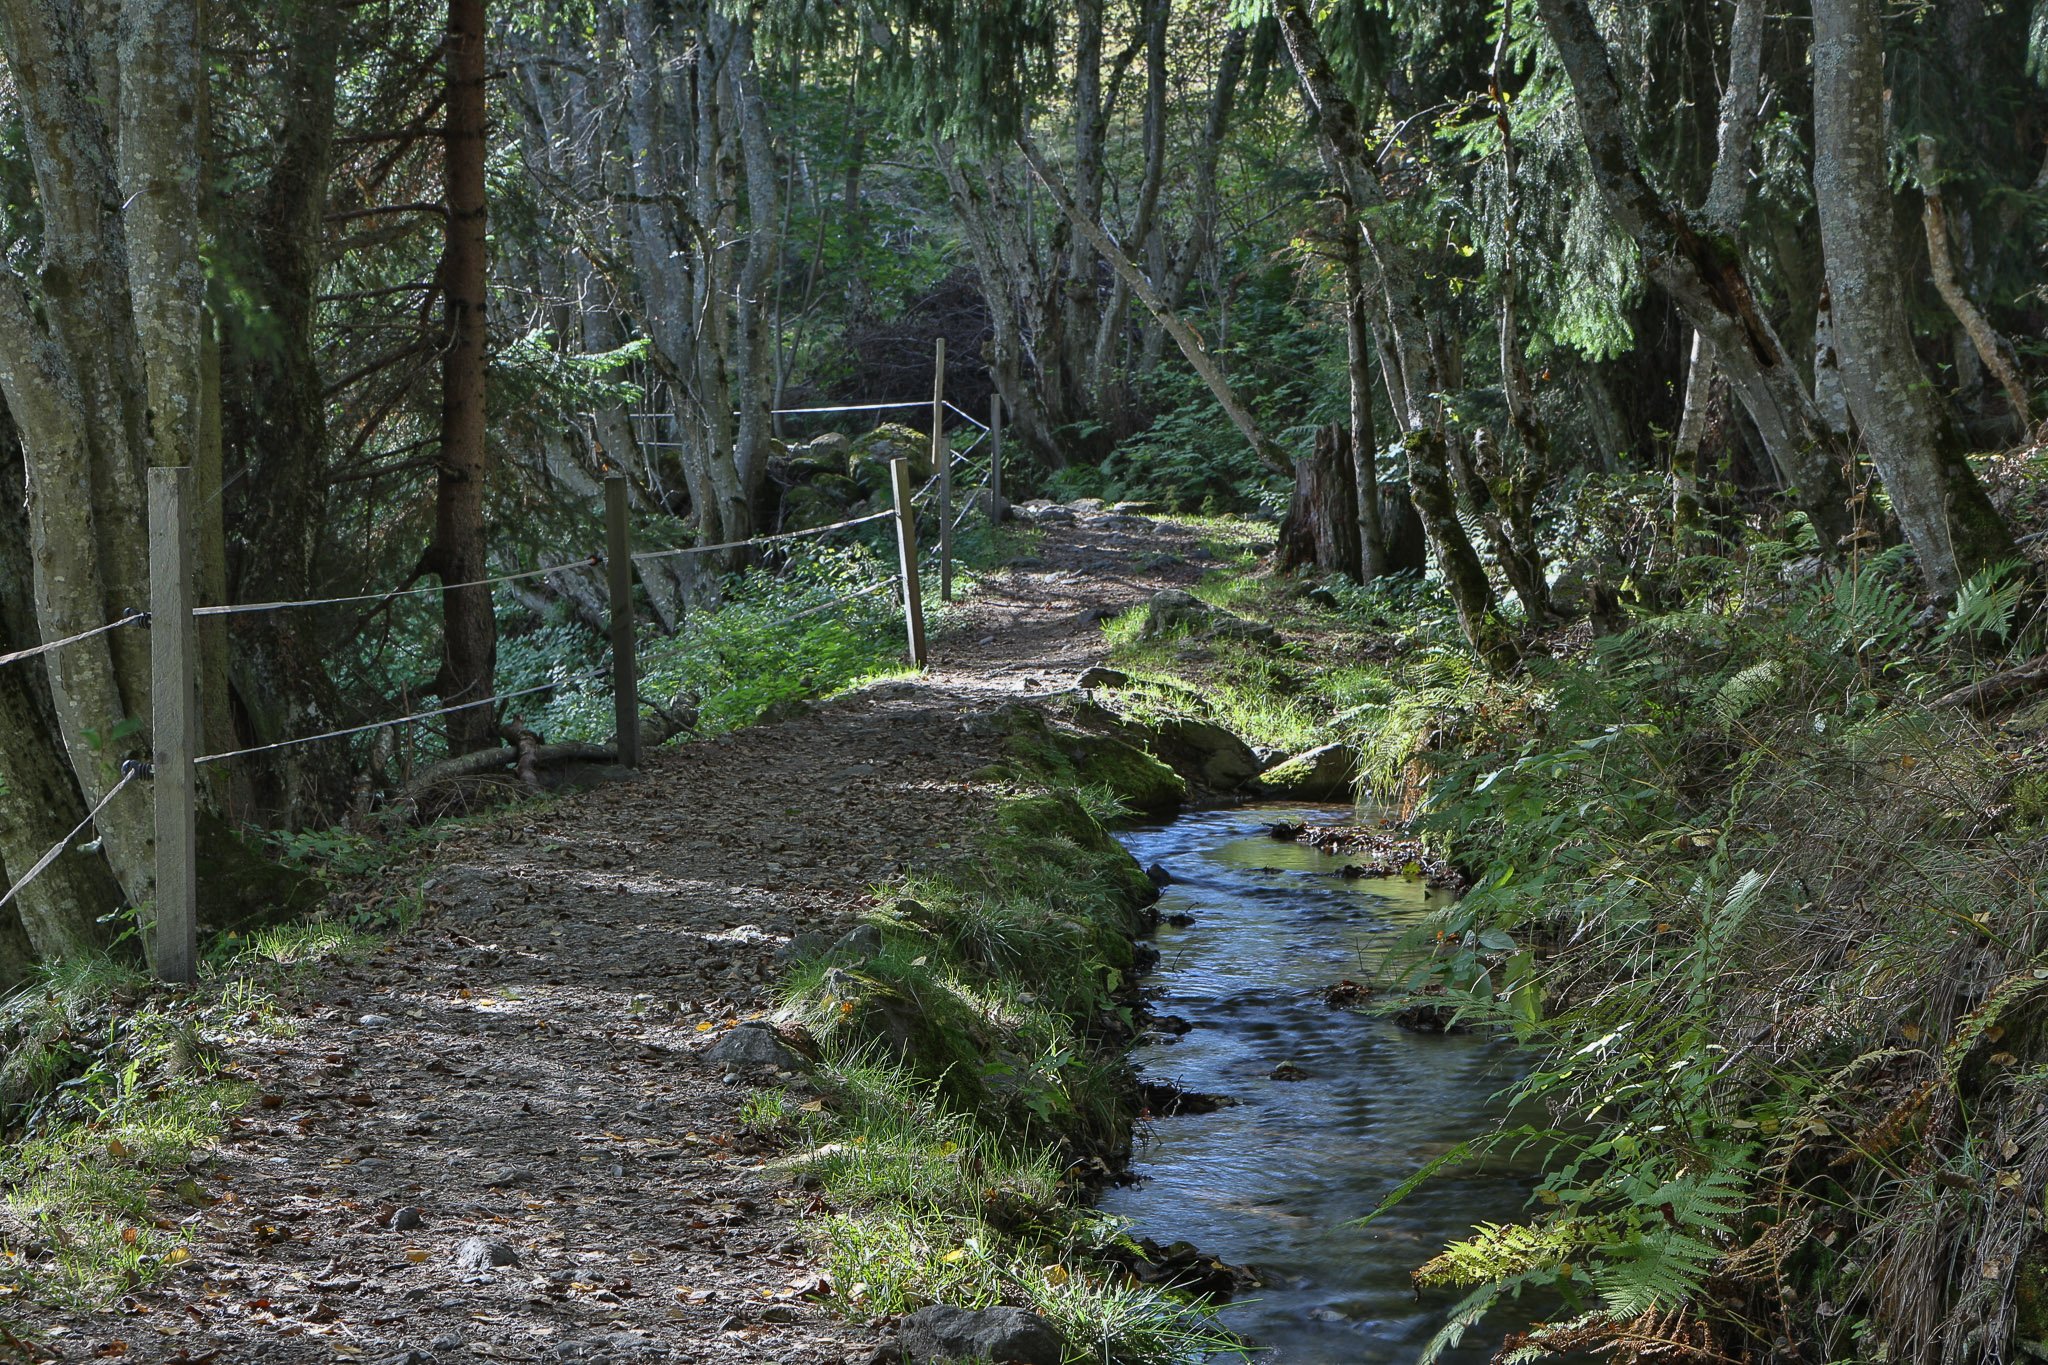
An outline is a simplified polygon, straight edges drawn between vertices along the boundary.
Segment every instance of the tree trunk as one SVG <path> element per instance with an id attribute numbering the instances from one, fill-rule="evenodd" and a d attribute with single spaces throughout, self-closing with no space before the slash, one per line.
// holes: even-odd
<path id="1" fill-rule="evenodd" d="M 1970 298 L 1957 271 L 1949 238 L 1950 229 L 1945 201 L 1940 189 L 1940 173 L 1935 140 L 1924 136 L 1918 142 L 1918 158 L 1922 179 L 1924 232 L 1928 248 L 1931 275 L 1937 291 L 1963 329 L 1979 359 L 2004 389 L 2022 438 L 2033 430 L 2030 400 L 2024 384 L 2007 355 L 2009 347 Z"/>
<path id="2" fill-rule="evenodd" d="M 1937 598 L 1949 598 L 1976 569 L 2015 552 L 2009 532 L 1966 461 L 1964 444 L 1944 405 L 1936 399 L 1914 352 L 1893 232 L 1892 198 L 1888 172 L 1882 35 L 1875 0 L 1815 0 L 1813 45 L 1816 200 L 1844 390 L 1928 588 Z"/>
<path id="3" fill-rule="evenodd" d="M 744 175 L 747 227 L 741 239 L 743 260 L 736 279 L 734 388 L 739 417 L 736 433 L 735 464 L 751 512 L 750 527 L 758 522 L 773 434 L 774 379 L 771 359 L 775 343 L 770 312 L 765 306 L 780 237 L 779 184 L 765 102 L 760 94 L 752 34 L 744 24 L 713 17 L 720 41 L 729 53 L 722 72 L 724 102 L 732 112 Z"/>
<path id="4" fill-rule="evenodd" d="M 1481 428 L 1470 443 L 1447 442 L 1452 464 L 1508 582 L 1529 621 L 1538 623 L 1552 614 L 1543 557 L 1534 529 L 1534 484 L 1521 469 L 1507 469 L 1508 458 L 1488 430 Z"/>
<path id="5" fill-rule="evenodd" d="M 1538 0 L 1538 7 L 1573 88 L 1578 119 L 1596 183 L 1611 217 L 1635 240 L 1647 273 L 1705 340 L 1753 420 L 1769 454 L 1819 533 L 1824 551 L 1831 554 L 1851 529 L 1837 435 L 1828 429 L 1752 293 L 1740 254 L 1731 244 L 1699 233 L 1678 208 L 1658 197 L 1645 178 L 1606 47 L 1585 0 Z"/>
<path id="6" fill-rule="evenodd" d="M 1321 572 L 1341 574 L 1356 581 L 1364 581 L 1358 511 L 1360 502 L 1349 430 L 1334 424 L 1318 429 L 1312 452 L 1296 461 L 1296 480 L 1290 508 L 1280 527 L 1275 569 L 1286 574 L 1305 567 Z"/>
<path id="7" fill-rule="evenodd" d="M 486 392 L 489 265 L 485 174 L 487 154 L 486 27 L 484 0 L 449 0 L 445 42 L 444 177 L 446 232 L 438 279 L 444 310 L 441 434 L 434 537 L 426 563 L 445 585 L 469 583 L 485 577 L 488 549 L 485 498 L 488 463 Z M 443 586 L 444 657 L 436 688 L 444 706 L 481 701 L 493 693 L 496 637 L 491 588 L 482 586 Z M 492 706 L 476 705 L 447 716 L 450 750 L 458 755 L 495 743 L 497 723 Z"/>
<path id="8" fill-rule="evenodd" d="M 28 478 L 28 508 L 38 634 L 49 640 L 97 627 L 148 601 L 143 483 L 153 398 L 176 399 L 178 359 L 158 356 L 152 378 L 139 354 L 138 325 L 175 329 L 177 272 L 150 285 L 146 319 L 133 307 L 123 221 L 107 209 L 123 202 L 114 146 L 124 115 L 111 42 L 88 50 L 85 34 L 96 32 L 73 0 L 0 0 L 0 31 L 35 180 L 43 241 L 34 285 L 0 265 L 0 391 L 19 426 Z M 97 801 L 113 785 L 116 759 L 148 752 L 149 641 L 141 630 L 123 630 L 59 651 L 45 661 L 51 696 L 66 757 L 85 801 Z M 107 807 L 97 824 L 109 862 L 131 901 L 146 901 L 152 892 L 153 823 L 147 794 L 135 788 Z M 176 204 L 153 203 L 134 224 L 151 239 L 140 253 L 160 266 L 174 250 L 167 235 Z M 187 100 L 137 120 L 177 129 L 196 144 L 196 106 Z M 144 77 L 128 95 L 135 102 L 168 97 L 165 82 Z M 128 161 L 131 172 L 145 174 L 138 145 Z"/>
<path id="9" fill-rule="evenodd" d="M 1198 336 L 1162 299 L 1127 254 L 1111 240 L 1099 223 L 1086 215 L 1027 138 L 1019 143 L 1031 167 L 1070 223 L 1113 267 L 1160 325 L 1166 329 L 1261 462 L 1278 472 L 1291 472 L 1290 464 L 1275 442 L 1266 436 Z"/>
<path id="10" fill-rule="evenodd" d="M 1421 292 L 1420 271 L 1405 243 L 1389 232 L 1373 230 L 1374 216 L 1389 203 L 1377 176 L 1376 161 L 1365 144 L 1359 113 L 1337 80 L 1307 12 L 1299 0 L 1281 5 L 1280 26 L 1303 90 L 1326 165 L 1360 220 L 1363 240 L 1371 255 L 1387 346 L 1384 357 L 1390 395 L 1398 395 L 1407 431 L 1406 450 L 1411 495 L 1469 643 L 1489 671 L 1506 671 L 1519 663 L 1519 650 L 1501 620 L 1492 587 L 1458 517 L 1450 480 L 1440 389 Z"/>
<path id="11" fill-rule="evenodd" d="M 1495 607 L 1491 586 L 1458 521 L 1456 503 L 1447 471 L 1449 458 L 1444 435 L 1427 427 L 1410 431 L 1407 443 L 1411 496 L 1438 557 L 1438 565 L 1460 619 L 1463 633 L 1488 670 L 1499 674 L 1511 671 L 1520 661 L 1519 650 Z M 1445 556 L 1445 545 L 1464 545 L 1464 553 Z"/>
<path id="12" fill-rule="evenodd" d="M 1009 417 L 1008 436 L 1052 470 L 1068 463 L 1041 398 L 1042 389 L 1024 320 L 1025 298 L 1033 287 L 1028 261 L 1012 247 L 1021 244 L 1020 234 L 1004 230 L 1004 220 L 1013 220 L 1018 206 L 1005 200 L 1006 182 L 999 170 L 963 164 L 956 145 L 942 138 L 935 143 L 935 153 L 991 315 L 991 371 Z"/>
<path id="13" fill-rule="evenodd" d="M 319 594 L 314 564 L 326 508 L 327 409 L 323 378 L 314 347 L 315 300 L 324 264 L 322 222 L 332 158 L 336 80 L 345 17 L 327 4 L 292 6 L 286 22 L 286 103 L 260 208 L 243 234 L 224 232 L 220 249 L 233 260 L 236 280 L 258 308 L 221 307 L 223 436 L 238 473 L 224 502 L 234 533 L 228 564 L 228 599 L 242 601 L 308 598 Z M 335 728 L 341 721 L 341 698 L 323 662 L 323 623 L 302 612 L 275 612 L 238 619 L 230 674 L 242 745 L 258 745 Z M 347 746 L 315 743 L 237 762 L 249 776 L 255 812 L 295 825 L 340 810 L 351 794 L 354 767 Z"/>
<path id="14" fill-rule="evenodd" d="M 1710 229 L 1734 242 L 1739 239 L 1762 96 L 1762 66 L 1765 12 L 1763 0 L 1738 0 L 1730 28 L 1728 69 L 1719 112 L 1716 158 L 1706 199 L 1706 220 Z M 1700 517 L 1698 499 L 1701 457 L 1715 372 L 1711 351 L 1699 333 L 1695 332 L 1689 361 L 1680 422 L 1674 445 L 1671 472 L 1674 532 L 1681 550 L 1690 549 Z"/>
<path id="15" fill-rule="evenodd" d="M 1193 154 L 1193 191 L 1190 229 L 1167 269 L 1159 291 L 1170 307 L 1179 310 L 1198 271 L 1215 252 L 1217 223 L 1222 201 L 1218 181 L 1218 168 L 1224 140 L 1231 126 L 1238 86 L 1243 75 L 1249 30 L 1245 25 L 1232 26 L 1220 57 L 1200 139 Z M 1155 325 L 1147 329 L 1141 352 L 1140 367 L 1147 374 L 1156 368 L 1163 354 L 1166 332 Z"/>
<path id="16" fill-rule="evenodd" d="M 1502 144 L 1503 210 L 1497 281 L 1497 329 L 1500 371 L 1511 433 L 1519 455 L 1511 457 L 1505 448 L 1498 451 L 1497 469 L 1486 473 L 1504 513 L 1511 542 L 1502 559 L 1513 585 L 1531 621 L 1550 615 L 1548 587 L 1533 530 L 1534 491 L 1542 484 L 1549 461 L 1549 438 L 1537 412 L 1533 386 L 1524 362 L 1518 324 L 1520 196 L 1519 157 L 1505 83 L 1514 5 L 1504 4 L 1489 87 Z"/>
<path id="17" fill-rule="evenodd" d="M 1354 222 L 1346 220 L 1343 247 L 1347 375 L 1350 424 L 1348 438 L 1352 461 L 1360 553 L 1360 581 L 1370 581 L 1389 572 L 1386 536 L 1381 514 L 1377 460 L 1377 434 L 1373 418 L 1374 344 L 1370 319 L 1371 305 L 1362 258 L 1362 243 Z"/>
<path id="18" fill-rule="evenodd" d="M 1171 303 L 1166 290 L 1167 266 L 1156 217 L 1165 173 L 1167 130 L 1167 35 L 1172 0 L 1139 0 L 1146 60 L 1146 82 L 1142 129 L 1143 163 L 1138 202 L 1128 240 L 1132 245 L 1132 254 L 1145 253 L 1147 275 L 1163 299 Z M 1099 411 L 1110 414 L 1123 405 L 1124 385 L 1111 381 L 1125 372 L 1123 349 L 1130 290 L 1122 274 L 1118 272 L 1108 305 L 1103 309 L 1090 361 L 1089 390 Z"/>
<path id="19" fill-rule="evenodd" d="M 76 825 L 86 809 L 58 738 L 58 725 L 43 672 L 32 663 L 0 668 L 0 789 L 0 860 L 12 881 Z M 53 863 L 0 914 L 0 936 L 15 924 L 23 931 L 23 943 L 38 959 L 51 962 L 106 946 L 113 937 L 99 921 L 120 905 L 121 891 L 101 855 L 77 847 Z M 34 644 L 37 628 L 19 445 L 13 423 L 0 408 L 0 651 Z M 9 948 L 0 942 L 0 990 L 7 984 Z"/>

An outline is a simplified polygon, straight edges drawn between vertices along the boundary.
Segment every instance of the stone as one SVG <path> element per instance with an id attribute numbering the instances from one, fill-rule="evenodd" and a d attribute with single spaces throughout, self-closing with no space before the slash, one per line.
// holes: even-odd
<path id="1" fill-rule="evenodd" d="M 864 487 L 885 494 L 889 489 L 889 464 L 896 458 L 908 459 L 913 482 L 921 484 L 932 474 L 930 440 L 926 434 L 899 423 L 883 423 L 872 431 L 854 439 L 848 449 L 848 473 Z"/>
<path id="2" fill-rule="evenodd" d="M 1283 799 L 1326 801 L 1350 800 L 1359 774 L 1358 756 L 1347 745 L 1330 744 L 1303 752 L 1272 766 L 1257 775 L 1255 785 L 1265 794 Z"/>
<path id="3" fill-rule="evenodd" d="M 826 935 L 812 931 L 797 933 L 777 948 L 773 958 L 778 966 L 823 956 L 832 949 L 833 941 Z"/>
<path id="4" fill-rule="evenodd" d="M 520 1265 L 520 1258 L 515 1250 L 505 1241 L 470 1236 L 455 1246 L 454 1257 L 457 1267 L 468 1270 L 482 1270 Z"/>
<path id="5" fill-rule="evenodd" d="M 706 1060 L 731 1069 L 771 1068 L 777 1070 L 792 1070 L 805 1066 L 803 1059 L 781 1042 L 769 1023 L 749 1020 L 734 1027 L 718 1039 L 705 1053 Z"/>
<path id="6" fill-rule="evenodd" d="M 1240 738 L 1212 722 L 1176 717 L 1157 725 L 1158 742 L 1154 748 L 1165 761 L 1191 781 L 1216 792 L 1234 791 L 1258 776 L 1262 769 L 1250 747 Z"/>
<path id="7" fill-rule="evenodd" d="M 785 531 L 807 530 L 832 524 L 849 518 L 851 506 L 860 499 L 861 490 L 848 480 L 828 476 L 811 483 L 800 485 L 787 491 L 782 500 L 781 529 Z"/>
<path id="8" fill-rule="evenodd" d="M 1045 1319 L 1022 1308 L 1004 1307 L 976 1310 L 939 1306 L 919 1310 L 903 1320 L 896 1340 L 905 1359 L 915 1365 L 925 1362 L 989 1361 L 996 1365 L 1062 1365 L 1065 1345 L 1059 1332 Z"/>
<path id="9" fill-rule="evenodd" d="M 1168 589 L 1155 594 L 1146 604 L 1139 632 L 1140 640 L 1155 640 L 1182 633 L 1202 636 L 1239 638 L 1262 645 L 1278 645 L 1280 636 L 1272 627 L 1253 622 L 1211 605 L 1183 590 Z"/>
<path id="10" fill-rule="evenodd" d="M 791 452 L 792 457 L 822 469 L 843 473 L 847 470 L 852 441 L 845 433 L 827 432 L 816 437 Z"/>
<path id="11" fill-rule="evenodd" d="M 1102 688 L 1107 689 L 1116 689 L 1128 687 L 1132 680 L 1130 675 L 1120 670 L 1103 666 L 1093 666 L 1084 671 L 1077 680 L 1077 686 L 1086 689 Z"/>
<path id="12" fill-rule="evenodd" d="M 420 1228 L 424 1224 L 420 1209 L 408 1206 L 397 1209 L 390 1219 L 389 1226 L 392 1231 L 408 1231 Z"/>
<path id="13" fill-rule="evenodd" d="M 879 926 L 865 922 L 849 931 L 832 944 L 829 951 L 832 957 L 853 960 L 865 960 L 881 952 L 885 943 Z"/>
<path id="14" fill-rule="evenodd" d="M 1073 523 L 1078 519 L 1071 509 L 1043 499 L 1034 499 L 1012 507 L 1013 519 L 1035 524 Z"/>

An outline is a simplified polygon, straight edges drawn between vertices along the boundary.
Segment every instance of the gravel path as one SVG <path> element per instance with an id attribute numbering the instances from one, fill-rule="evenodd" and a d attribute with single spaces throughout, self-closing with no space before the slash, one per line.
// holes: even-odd
<path id="1" fill-rule="evenodd" d="M 920 680 L 879 684 L 779 723 L 655 752 L 638 778 L 533 805 L 437 845 L 426 863 L 428 912 L 417 928 L 359 967 L 325 975 L 290 1003 L 290 1036 L 229 1051 L 263 1096 L 193 1171 L 208 1207 L 161 1210 L 193 1228 L 192 1260 L 159 1288 L 67 1322 L 49 1346 L 61 1360 L 461 1364 L 472 1361 L 864 1363 L 876 1338 L 801 1297 L 814 1272 L 800 1229 L 816 1200 L 778 1176 L 736 1122 L 748 1092 L 699 1055 L 727 1026 L 767 1009 L 775 949 L 794 932 L 841 927 L 866 906 L 871 888 L 967 835 L 988 804 L 965 776 L 993 760 L 958 724 L 965 712 L 1064 689 L 1102 650 L 1097 616 L 1198 576 L 1200 553 L 1185 530 L 1128 516 L 1089 515 L 1051 528 L 1034 558 L 997 576 L 933 638 L 933 668 Z"/>

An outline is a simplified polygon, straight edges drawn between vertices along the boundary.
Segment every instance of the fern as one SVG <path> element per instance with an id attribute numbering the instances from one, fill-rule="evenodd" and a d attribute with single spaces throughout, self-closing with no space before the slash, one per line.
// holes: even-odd
<path id="1" fill-rule="evenodd" d="M 1783 667 L 1778 660 L 1765 660 L 1741 669 L 1720 686 L 1709 703 L 1712 714 L 1722 725 L 1731 725 L 1769 700 L 1778 692 L 1783 680 Z"/>
<path id="2" fill-rule="evenodd" d="M 1937 646 L 1948 647 L 1982 636 L 2003 642 L 2009 637 L 2028 585 L 2021 561 L 2007 557 L 1974 573 L 1959 590 L 1952 610 L 1935 637 Z"/>
<path id="3" fill-rule="evenodd" d="M 1894 566 L 1886 555 L 1877 556 L 1854 570 L 1837 575 L 1832 582 L 1810 590 L 1803 611 L 1811 630 L 1829 642 L 1831 648 L 1859 656 L 1894 654 L 1911 639 L 1916 609 L 1911 595 L 1890 576 Z"/>
<path id="4" fill-rule="evenodd" d="M 1538 1224 L 1479 1224 L 1473 1237 L 1447 1245 L 1445 1250 L 1413 1273 L 1417 1285 L 1463 1287 L 1520 1278 L 1538 1271 L 1560 1271 L 1595 1248 L 1606 1245 L 1615 1225 L 1604 1219 L 1566 1218 Z"/>
<path id="5" fill-rule="evenodd" d="M 1674 1227 L 1647 1232 L 1608 1249 L 1590 1277 L 1608 1315 L 1619 1322 L 1656 1310 L 1679 1307 L 1700 1291 L 1710 1270 L 1721 1254 L 1717 1247 Z"/>
<path id="6" fill-rule="evenodd" d="M 2000 1020 L 2009 1010 L 2048 987 L 2048 980 L 2030 970 L 2011 975 L 1995 986 L 1985 999 L 1956 1029 L 1943 1054 L 1943 1069 L 1952 1078 L 1958 1075 L 1973 1050 L 1982 1040 L 1999 1038 Z"/>

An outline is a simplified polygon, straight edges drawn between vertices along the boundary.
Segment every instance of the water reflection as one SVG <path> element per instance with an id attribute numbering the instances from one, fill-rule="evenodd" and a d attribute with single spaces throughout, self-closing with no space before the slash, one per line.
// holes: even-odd
<path id="1" fill-rule="evenodd" d="M 1193 924 L 1159 929 L 1160 966 L 1148 983 L 1156 1011 L 1190 1021 L 1187 1035 L 1141 1048 L 1136 1060 L 1148 1075 L 1241 1101 L 1216 1113 L 1158 1119 L 1141 1138 L 1136 1162 L 1141 1184 L 1107 1192 L 1101 1203 L 1159 1242 L 1188 1239 L 1209 1255 L 1262 1268 L 1270 1286 L 1224 1311 L 1224 1322 L 1265 1348 L 1273 1365 L 1409 1365 L 1441 1323 L 1444 1295 L 1417 1303 L 1408 1272 L 1476 1221 L 1513 1218 L 1522 1207 L 1527 1180 L 1493 1172 L 1432 1182 L 1368 1229 L 1351 1226 L 1419 1164 L 1491 1122 L 1489 1099 L 1506 1081 L 1501 1050 L 1473 1037 L 1423 1036 L 1322 1004 L 1323 987 L 1369 973 L 1402 930 L 1438 902 L 1421 885 L 1396 879 L 1347 881 L 1336 874 L 1346 860 L 1266 837 L 1274 821 L 1343 819 L 1344 808 L 1284 806 L 1192 813 L 1162 828 L 1128 831 L 1122 839 L 1142 864 L 1162 863 L 1172 876 L 1160 910 L 1194 915 Z M 1445 1359 L 1480 1362 L 1489 1353 L 1476 1345 Z M 1284 1062 L 1300 1069 L 1303 1080 L 1272 1079 Z"/>

